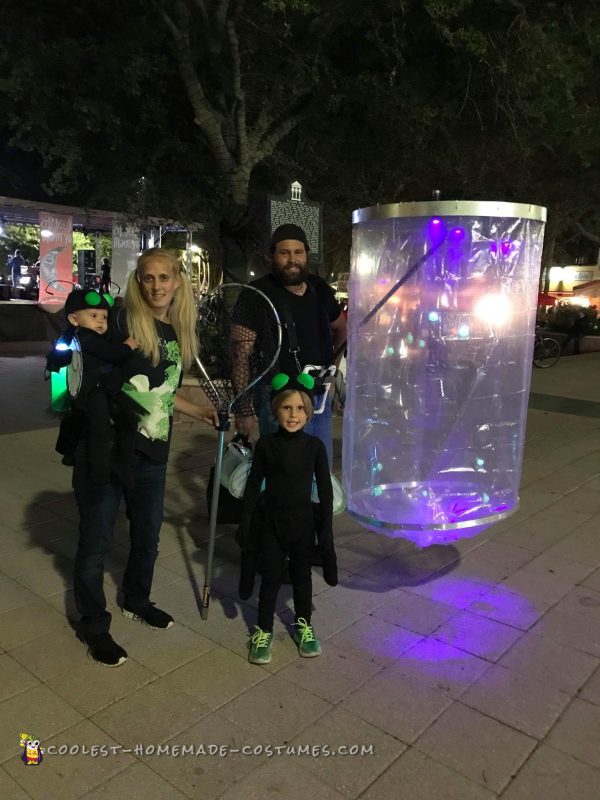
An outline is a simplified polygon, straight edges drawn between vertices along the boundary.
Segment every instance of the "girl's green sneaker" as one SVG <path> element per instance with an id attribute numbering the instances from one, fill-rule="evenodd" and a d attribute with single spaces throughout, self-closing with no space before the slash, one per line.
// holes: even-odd
<path id="1" fill-rule="evenodd" d="M 306 619 L 300 617 L 295 624 L 297 629 L 294 632 L 294 639 L 298 646 L 300 656 L 305 657 L 315 657 L 321 655 L 321 648 L 320 641 L 315 636 L 313 627 L 307 623 Z"/>
<path id="2" fill-rule="evenodd" d="M 260 665 L 270 663 L 271 659 L 271 655 L 272 633 L 265 631 L 254 625 L 255 631 L 250 640 L 249 645 L 249 659 L 250 663 L 256 664 Z"/>

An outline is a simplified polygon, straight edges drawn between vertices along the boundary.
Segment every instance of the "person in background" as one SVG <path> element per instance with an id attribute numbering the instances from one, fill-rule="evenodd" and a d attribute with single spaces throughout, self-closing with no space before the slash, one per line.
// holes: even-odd
<path id="1" fill-rule="evenodd" d="M 111 263 L 107 257 L 103 257 L 101 260 L 101 270 L 99 291 L 102 293 L 110 293 L 111 287 Z"/>
<path id="2" fill-rule="evenodd" d="M 20 250 L 16 249 L 10 261 L 11 277 L 12 285 L 14 290 L 18 289 L 20 285 L 21 269 L 24 263 Z"/>
<path id="3" fill-rule="evenodd" d="M 573 324 L 567 333 L 567 337 L 564 342 L 564 352 L 567 352 L 571 341 L 573 342 L 572 354 L 576 355 L 580 354 L 580 339 L 584 334 L 587 318 L 585 312 L 580 308 L 574 321 Z"/>

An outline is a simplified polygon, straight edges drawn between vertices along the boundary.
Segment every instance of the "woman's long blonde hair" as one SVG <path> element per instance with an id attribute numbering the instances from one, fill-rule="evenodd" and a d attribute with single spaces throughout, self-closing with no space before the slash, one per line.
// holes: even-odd
<path id="1" fill-rule="evenodd" d="M 184 369 L 188 368 L 199 352 L 195 330 L 196 314 L 193 291 L 189 279 L 183 270 L 179 260 L 171 251 L 161 248 L 153 248 L 146 251 L 138 258 L 136 268 L 129 276 L 125 298 L 125 307 L 129 334 L 138 342 L 139 348 L 155 367 L 161 359 L 156 321 L 144 299 L 140 286 L 145 264 L 150 260 L 159 259 L 168 264 L 173 275 L 179 278 L 180 282 L 168 311 L 168 321 L 173 327 L 178 340 Z"/>

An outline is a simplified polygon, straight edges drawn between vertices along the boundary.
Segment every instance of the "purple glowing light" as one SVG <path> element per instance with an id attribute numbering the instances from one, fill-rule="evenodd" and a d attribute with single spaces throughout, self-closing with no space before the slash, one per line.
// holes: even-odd
<path id="1" fill-rule="evenodd" d="M 507 256 L 510 252 L 512 249 L 512 242 L 509 240 L 503 240 L 500 245 L 501 249 L 502 255 Z"/>
<path id="2" fill-rule="evenodd" d="M 439 218 L 432 218 L 427 225 L 427 229 L 428 235 L 432 242 L 436 244 L 440 243 L 446 237 L 444 222 Z"/>
<path id="3" fill-rule="evenodd" d="M 464 228 L 456 227 L 451 230 L 449 236 L 450 239 L 455 242 L 460 242 L 465 236 L 465 232 Z"/>

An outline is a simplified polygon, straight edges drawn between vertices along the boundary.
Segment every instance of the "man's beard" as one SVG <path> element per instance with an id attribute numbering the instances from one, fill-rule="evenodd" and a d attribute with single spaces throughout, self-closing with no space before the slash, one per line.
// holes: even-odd
<path id="1" fill-rule="evenodd" d="M 309 268 L 305 265 L 298 265 L 298 271 L 292 271 L 286 268 L 280 268 L 273 265 L 273 274 L 276 280 L 283 286 L 295 286 L 300 285 L 305 282 L 310 274 Z"/>

